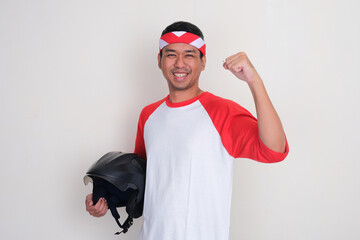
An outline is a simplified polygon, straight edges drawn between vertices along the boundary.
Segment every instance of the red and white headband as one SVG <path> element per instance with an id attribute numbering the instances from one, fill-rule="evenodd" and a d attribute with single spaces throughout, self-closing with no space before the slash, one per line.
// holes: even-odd
<path id="1" fill-rule="evenodd" d="M 184 43 L 189 44 L 199 49 L 203 54 L 204 55 L 206 55 L 206 45 L 203 39 L 200 37 L 194 34 L 188 32 L 182 31 L 173 31 L 175 32 L 170 32 L 163 35 L 160 39 L 159 44 L 160 50 L 161 50 L 166 46 L 173 43 Z"/>

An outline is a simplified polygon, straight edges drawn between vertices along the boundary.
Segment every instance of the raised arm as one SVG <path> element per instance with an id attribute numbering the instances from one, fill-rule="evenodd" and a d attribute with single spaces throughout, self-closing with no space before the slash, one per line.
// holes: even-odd
<path id="1" fill-rule="evenodd" d="M 227 58 L 223 65 L 225 69 L 230 71 L 238 78 L 246 82 L 251 90 L 255 103 L 258 122 L 259 134 L 261 140 L 267 147 L 276 152 L 285 152 L 286 148 L 286 137 L 279 117 L 267 93 L 262 80 L 247 56 L 243 51 Z"/>

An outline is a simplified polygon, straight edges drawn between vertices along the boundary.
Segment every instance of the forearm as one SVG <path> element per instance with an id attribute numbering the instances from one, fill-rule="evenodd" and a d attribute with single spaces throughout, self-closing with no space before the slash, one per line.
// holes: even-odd
<path id="1" fill-rule="evenodd" d="M 258 121 L 259 134 L 260 138 L 265 145 L 272 150 L 278 152 L 285 152 L 286 148 L 286 141 L 285 134 L 283 130 L 281 122 L 269 98 L 263 83 L 260 77 L 256 71 L 254 67 L 247 56 L 245 52 L 240 52 L 227 58 L 223 65 L 225 69 L 229 70 L 238 78 L 246 82 L 249 86 L 251 90 L 255 103 Z"/>
<path id="2" fill-rule="evenodd" d="M 254 99 L 256 110 L 258 122 L 259 134 L 260 138 L 265 145 L 272 150 L 278 152 L 285 152 L 286 148 L 286 139 L 284 131 L 279 117 L 266 91 L 265 87 L 261 78 L 257 75 L 252 81 L 248 82 L 250 88 Z"/>

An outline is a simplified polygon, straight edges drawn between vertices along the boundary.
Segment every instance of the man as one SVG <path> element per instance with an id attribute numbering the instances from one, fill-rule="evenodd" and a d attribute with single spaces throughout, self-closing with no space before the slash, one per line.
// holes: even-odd
<path id="1" fill-rule="evenodd" d="M 176 22 L 167 27 L 163 32 L 160 41 L 160 52 L 158 56 L 158 65 L 168 83 L 169 95 L 165 98 L 144 108 L 140 116 L 136 140 L 135 153 L 147 159 L 147 174 L 143 217 L 144 221 L 139 238 L 145 240 L 175 240 L 180 239 L 213 240 L 229 239 L 230 215 L 233 162 L 234 158 L 248 158 L 267 163 L 278 162 L 284 159 L 288 152 L 288 146 L 281 122 L 268 96 L 262 81 L 246 54 L 241 52 L 226 58 L 223 67 L 248 84 L 254 99 L 258 119 L 254 118 L 247 110 L 233 102 L 203 91 L 199 87 L 199 78 L 206 65 L 206 47 L 202 33 L 195 25 L 185 22 Z M 101 216 L 106 213 L 107 207 L 105 199 L 93 206 L 90 195 L 88 195 L 86 206 L 92 216 Z"/>

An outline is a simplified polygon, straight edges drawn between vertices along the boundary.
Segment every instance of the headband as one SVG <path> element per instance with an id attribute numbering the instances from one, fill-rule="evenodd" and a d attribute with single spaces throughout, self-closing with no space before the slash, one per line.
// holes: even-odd
<path id="1" fill-rule="evenodd" d="M 184 43 L 189 44 L 195 47 L 200 50 L 203 54 L 204 55 L 206 55 L 206 45 L 203 39 L 200 37 L 194 34 L 188 32 L 182 31 L 173 31 L 175 32 L 170 32 L 165 34 L 161 36 L 159 43 L 160 51 L 166 46 L 173 43 Z"/>

